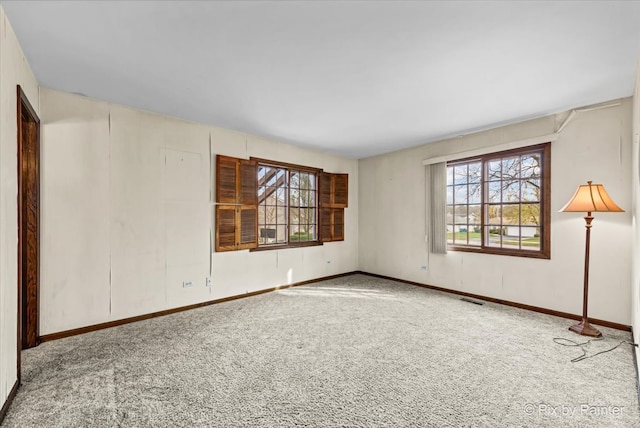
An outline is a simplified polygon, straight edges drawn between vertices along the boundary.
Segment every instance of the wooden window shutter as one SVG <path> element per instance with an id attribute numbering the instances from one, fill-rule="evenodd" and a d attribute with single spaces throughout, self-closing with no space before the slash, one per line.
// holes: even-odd
<path id="1" fill-rule="evenodd" d="M 239 172 L 240 183 L 239 186 L 239 198 L 238 203 L 245 205 L 258 205 L 257 190 L 257 161 L 240 159 Z"/>
<path id="2" fill-rule="evenodd" d="M 342 208 L 348 207 L 348 174 L 332 174 L 323 172 L 320 176 L 319 190 L 319 201 L 321 205 L 325 207 Z"/>
<path id="3" fill-rule="evenodd" d="M 328 242 L 332 241 L 332 228 L 331 224 L 332 210 L 331 208 L 320 208 L 320 241 L 324 242 Z"/>
<path id="4" fill-rule="evenodd" d="M 348 207 L 348 174 L 332 174 L 332 181 L 333 199 L 332 203 L 334 207 L 340 207 L 344 208 Z"/>
<path id="5" fill-rule="evenodd" d="M 321 173 L 319 177 L 319 204 L 322 206 L 330 206 L 332 202 L 332 174 L 325 173 Z"/>
<path id="6" fill-rule="evenodd" d="M 249 160 L 217 155 L 216 160 L 216 231 L 215 248 L 217 252 L 257 248 L 257 162 Z"/>
<path id="7" fill-rule="evenodd" d="M 332 223 L 332 241 L 340 241 L 344 240 L 344 208 L 332 208 L 332 215 L 333 216 Z"/>
<path id="8" fill-rule="evenodd" d="M 216 251 L 228 251 L 236 249 L 236 206 L 216 206 Z"/>
<path id="9" fill-rule="evenodd" d="M 332 174 L 323 172 L 320 176 L 319 189 L 320 219 L 320 239 L 323 242 L 338 241 L 344 240 L 344 208 L 348 207 L 348 174 Z"/>
<path id="10" fill-rule="evenodd" d="M 240 228 L 239 235 L 239 249 L 253 248 L 257 247 L 257 206 L 241 206 L 239 209 L 239 224 Z"/>
<path id="11" fill-rule="evenodd" d="M 229 203 L 233 204 L 237 203 L 237 179 L 238 159 L 225 156 L 217 155 L 216 160 L 216 203 Z"/>

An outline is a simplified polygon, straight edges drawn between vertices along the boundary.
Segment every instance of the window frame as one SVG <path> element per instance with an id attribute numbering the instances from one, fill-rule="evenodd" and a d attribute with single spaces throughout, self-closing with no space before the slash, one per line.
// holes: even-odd
<path id="1" fill-rule="evenodd" d="M 260 244 L 258 235 L 258 242 L 257 247 L 249 249 L 251 252 L 292 248 L 306 247 L 324 245 L 320 237 L 320 210 L 319 187 L 320 177 L 323 171 L 322 169 L 290 163 L 275 161 L 269 159 L 250 157 L 251 160 L 256 162 L 256 172 L 260 166 L 265 166 L 286 169 L 287 173 L 286 197 L 287 201 L 286 210 L 286 229 L 287 243 L 278 243 Z M 315 240 L 307 241 L 290 241 L 290 236 L 289 232 L 290 224 L 290 212 L 291 206 L 289 201 L 290 197 L 290 187 L 289 183 L 290 177 L 290 172 L 293 171 L 311 173 L 315 175 Z M 257 205 L 259 210 L 260 205 L 259 202 Z M 258 216 L 258 227 L 259 225 L 259 214 Z"/>
<path id="2" fill-rule="evenodd" d="M 480 246 L 447 243 L 447 249 L 453 251 L 512 256 L 530 258 L 551 259 L 551 221 L 550 217 L 551 193 L 551 142 L 540 144 L 464 158 L 447 161 L 446 167 L 477 162 L 481 162 L 481 191 L 480 204 L 481 218 L 480 222 L 481 236 L 481 242 Z M 539 152 L 541 156 L 541 172 L 540 181 L 541 185 L 540 208 L 540 250 L 528 250 L 509 248 L 494 247 L 486 245 L 485 232 L 487 207 L 491 205 L 486 196 L 488 183 L 488 161 L 511 156 L 529 154 Z M 519 201 L 517 205 L 521 206 L 523 202 Z M 455 203 L 454 205 L 454 220 L 455 218 Z M 467 206 L 470 204 L 467 199 Z"/>

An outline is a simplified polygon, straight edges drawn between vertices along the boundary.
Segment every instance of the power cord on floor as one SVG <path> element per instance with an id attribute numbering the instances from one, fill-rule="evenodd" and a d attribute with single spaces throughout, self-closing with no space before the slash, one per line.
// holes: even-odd
<path id="1" fill-rule="evenodd" d="M 580 347 L 583 353 L 578 357 L 572 359 L 571 362 L 573 363 L 581 361 L 585 359 L 592 358 L 598 355 L 613 351 L 614 350 L 623 344 L 626 343 L 636 347 L 639 345 L 636 343 L 624 340 L 619 342 L 618 344 L 611 348 L 606 350 L 601 351 L 592 355 L 587 356 L 587 352 L 584 346 L 590 344 L 591 342 L 604 340 L 604 337 L 594 339 L 590 339 L 585 342 L 578 342 L 571 339 L 563 338 L 553 338 L 554 343 L 564 346 L 575 347 Z"/>

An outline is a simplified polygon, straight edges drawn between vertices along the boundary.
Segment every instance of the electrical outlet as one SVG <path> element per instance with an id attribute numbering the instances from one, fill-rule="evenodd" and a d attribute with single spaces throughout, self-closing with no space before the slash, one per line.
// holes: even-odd
<path id="1" fill-rule="evenodd" d="M 211 287 L 212 285 L 212 278 L 210 277 L 206 277 L 205 283 L 206 287 Z"/>
<path id="2" fill-rule="evenodd" d="M 193 286 L 193 282 L 191 281 L 183 281 L 183 288 L 191 287 Z"/>
<path id="3" fill-rule="evenodd" d="M 428 270 L 428 266 L 427 265 L 423 265 L 419 268 L 423 271 L 427 271 Z"/>

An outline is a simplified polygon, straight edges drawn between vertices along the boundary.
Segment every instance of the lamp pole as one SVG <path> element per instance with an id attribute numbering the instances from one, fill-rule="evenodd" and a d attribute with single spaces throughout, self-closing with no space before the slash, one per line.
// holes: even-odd
<path id="1" fill-rule="evenodd" d="M 591 212 L 587 212 L 587 214 L 584 218 L 586 231 L 585 252 L 584 277 L 583 298 L 583 311 L 582 322 L 570 327 L 570 330 L 574 331 L 582 335 L 586 335 L 594 337 L 598 337 L 602 336 L 601 332 L 590 325 L 588 321 L 588 293 L 589 271 L 590 245 L 590 234 L 592 225 L 591 224 L 594 218 L 591 214 Z"/>

